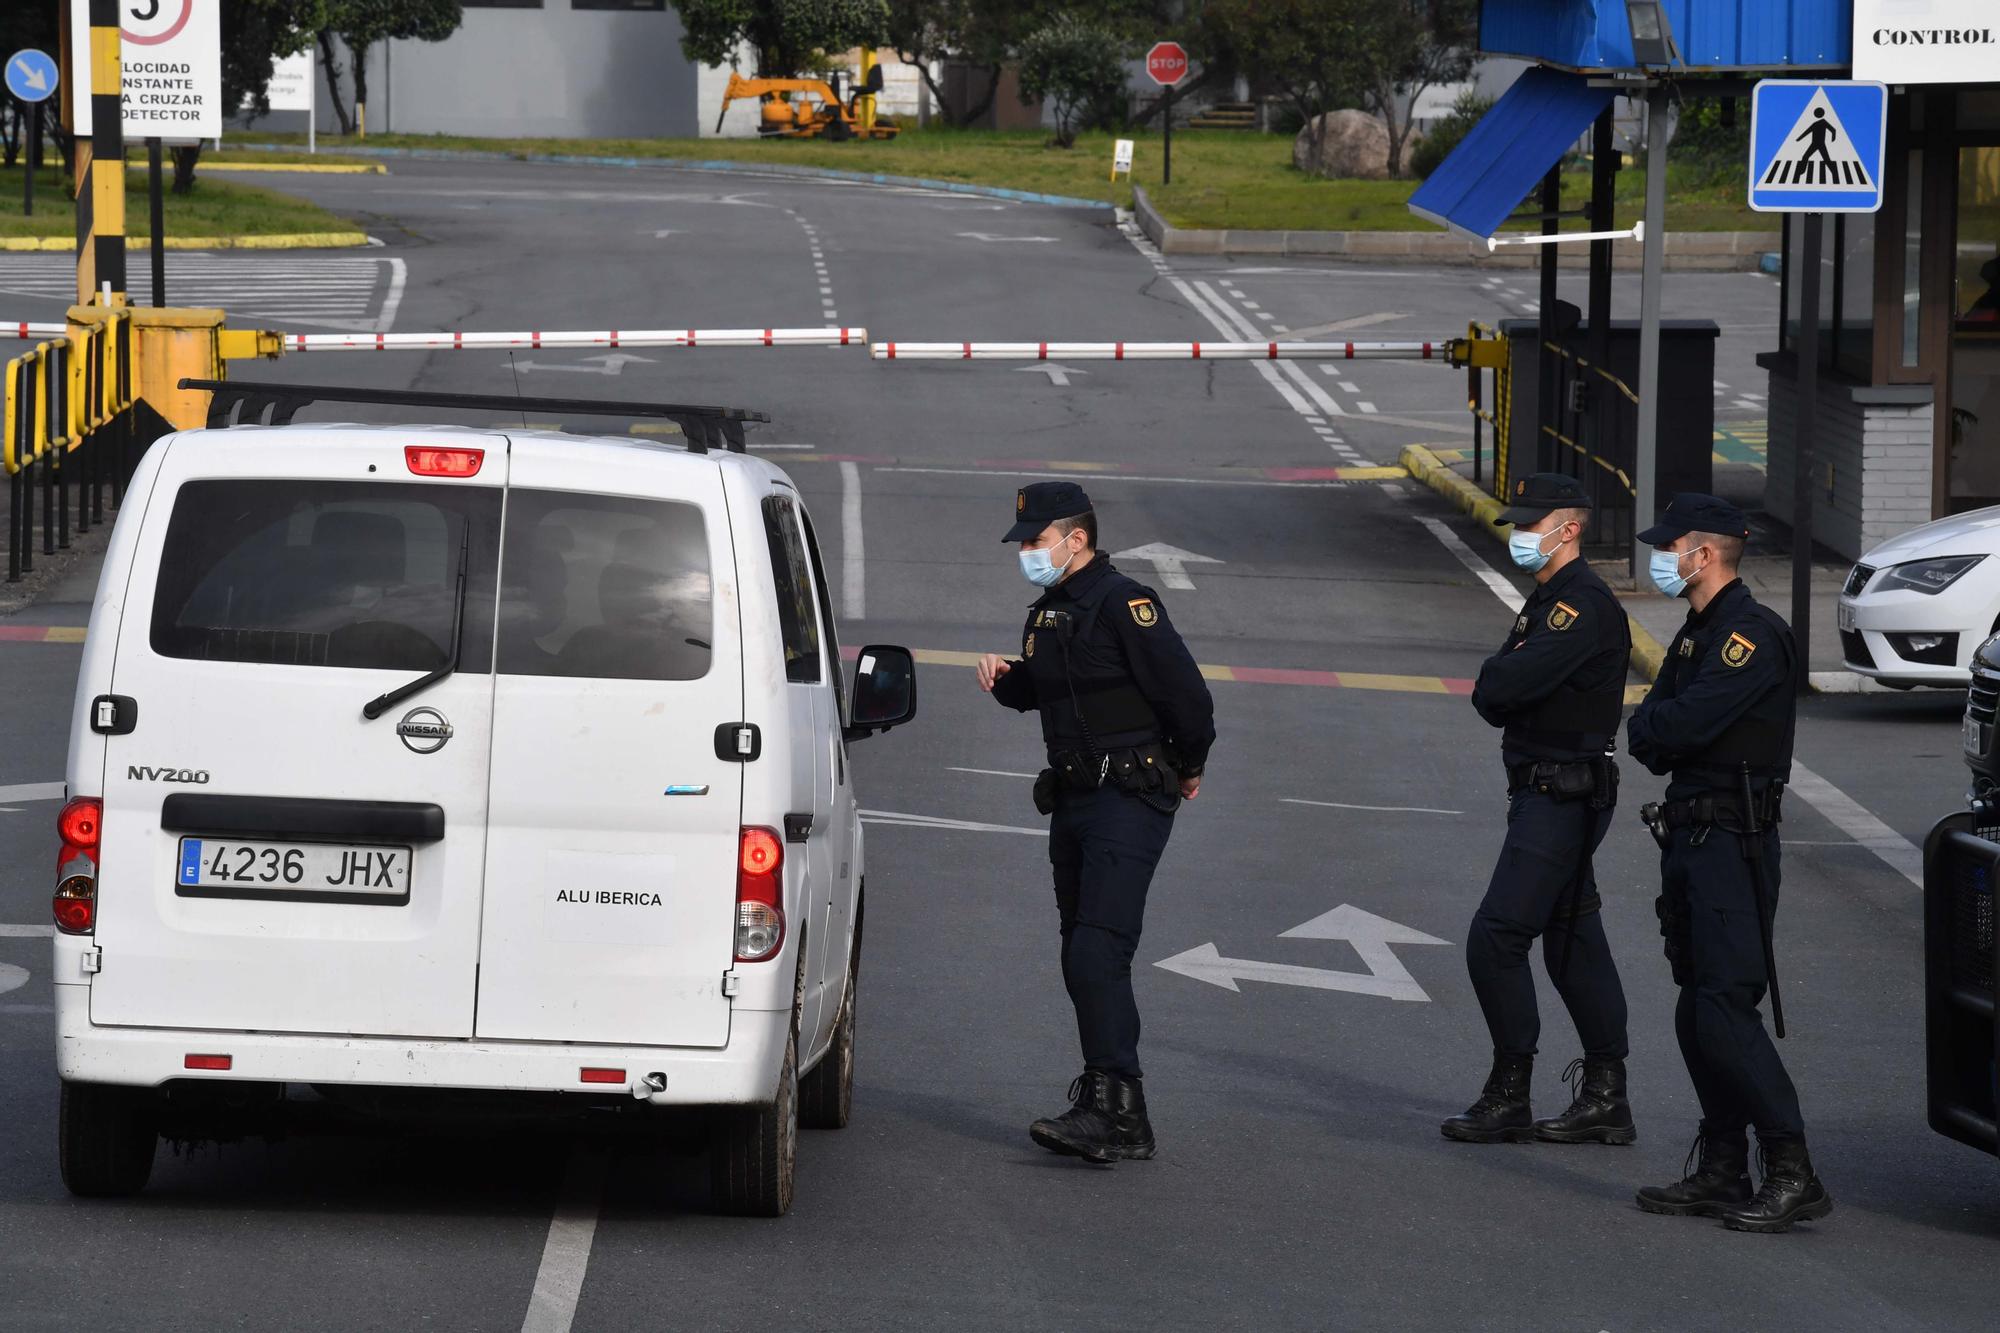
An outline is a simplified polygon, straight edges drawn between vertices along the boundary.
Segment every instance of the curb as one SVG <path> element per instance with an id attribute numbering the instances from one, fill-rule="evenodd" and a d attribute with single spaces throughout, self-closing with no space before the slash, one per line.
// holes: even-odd
<path id="1" fill-rule="evenodd" d="M 1504 542 L 1507 532 L 1494 523 L 1504 507 L 1441 461 L 1428 449 L 1420 445 L 1407 445 L 1400 453 L 1398 463 L 1415 479 L 1422 482 L 1480 521 L 1481 528 Z M 1627 617 L 1631 640 L 1629 659 L 1631 669 L 1648 682 L 1656 680 L 1665 658 L 1665 647 L 1628 612 Z"/>
<path id="2" fill-rule="evenodd" d="M 1163 253 L 1226 255 L 1307 256 L 1360 259 L 1381 263 L 1442 264 L 1472 267 L 1521 269 L 1537 267 L 1538 257 L 1528 253 L 1496 254 L 1480 243 L 1441 231 L 1354 231 L 1202 230 L 1176 228 L 1164 220 L 1141 186 L 1134 186 L 1134 211 L 1144 232 Z M 1777 243 L 1777 232 L 1673 232 L 1666 235 L 1666 269 L 1674 271 L 1759 271 L 1765 256 Z M 1642 257 L 1639 245 L 1625 241 L 1613 244 L 1614 270 L 1637 270 Z M 1560 256 L 1559 268 L 1587 267 L 1587 255 Z"/>
<path id="3" fill-rule="evenodd" d="M 915 187 L 1059 207 L 1086 209 L 1112 214 L 1116 206 L 1110 202 L 929 178 L 780 164 L 756 164 L 723 159 L 648 158 L 504 151 L 355 147 L 343 145 L 338 151 L 343 154 L 440 161 L 500 161 L 642 169 L 649 168 L 705 171 Z M 237 144 L 241 151 L 296 152 L 290 145 Z"/>
<path id="4" fill-rule="evenodd" d="M 168 236 L 164 249 L 175 250 L 259 249 L 263 250 L 362 247 L 369 243 L 365 232 L 333 232 L 210 237 Z M 74 236 L 57 237 L 0 237 L 0 251 L 13 252 L 38 251 L 74 251 L 76 244 Z M 150 237 L 126 237 L 127 249 L 151 249 Z"/>
<path id="5" fill-rule="evenodd" d="M 198 164 L 198 172 L 222 171 L 227 172 L 288 172 L 342 174 L 387 174 L 387 167 L 381 163 L 264 163 L 229 161 L 225 162 L 202 162 Z"/>

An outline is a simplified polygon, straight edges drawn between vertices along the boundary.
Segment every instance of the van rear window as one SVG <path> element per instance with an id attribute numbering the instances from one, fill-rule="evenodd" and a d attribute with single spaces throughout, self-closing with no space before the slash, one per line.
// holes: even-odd
<path id="1" fill-rule="evenodd" d="M 426 672 L 443 665 L 450 653 L 458 553 L 470 535 L 460 671 L 490 670 L 500 503 L 499 488 L 395 483 L 261 479 L 194 481 L 180 487 L 166 534 L 151 624 L 151 647 L 163 656 L 213 661 Z"/>
<path id="2" fill-rule="evenodd" d="M 498 671 L 505 674 L 670 681 L 699 679 L 709 671 L 714 632 L 713 595 L 708 541 L 702 509 L 693 504 L 513 488 L 509 493 L 501 598 Z"/>

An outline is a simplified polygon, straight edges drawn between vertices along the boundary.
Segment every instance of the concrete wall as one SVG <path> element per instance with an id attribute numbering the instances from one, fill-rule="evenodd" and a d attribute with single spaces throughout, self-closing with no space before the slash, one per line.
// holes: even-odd
<path id="1" fill-rule="evenodd" d="M 1822 380 L 1819 393 L 1814 462 L 1814 539 L 1848 559 L 1858 559 L 1869 549 L 1932 518 L 1933 410 L 1929 386 L 1860 387 Z M 1765 509 L 1773 516 L 1788 523 L 1792 513 L 1796 467 L 1796 383 L 1790 375 L 1773 370 L 1769 377 L 1769 448 Z"/>
<path id="2" fill-rule="evenodd" d="M 444 133 L 499 137 L 627 137 L 694 136 L 698 131 L 698 69 L 679 51 L 681 28 L 676 12 L 573 11 L 566 0 L 551 0 L 540 9 L 466 9 L 460 30 L 442 43 L 402 41 L 377 45 L 370 53 L 368 127 L 373 132 Z M 328 134 L 337 132 L 323 70 L 316 67 L 319 129 Z M 276 113 L 258 122 L 258 129 L 304 131 L 304 113 Z M 343 77 L 343 96 L 352 102 L 351 72 Z M 710 133 L 720 86 L 710 103 Z M 344 71 L 351 62 L 340 47 Z"/>

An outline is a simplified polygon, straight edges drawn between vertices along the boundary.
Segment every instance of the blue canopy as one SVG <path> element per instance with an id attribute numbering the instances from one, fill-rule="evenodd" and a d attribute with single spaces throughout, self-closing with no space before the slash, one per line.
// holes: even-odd
<path id="1" fill-rule="evenodd" d="M 1589 86 L 1587 77 L 1536 65 L 1528 68 L 1409 199 L 1410 212 L 1476 240 L 1489 238 L 1612 101 L 1615 89 Z"/>

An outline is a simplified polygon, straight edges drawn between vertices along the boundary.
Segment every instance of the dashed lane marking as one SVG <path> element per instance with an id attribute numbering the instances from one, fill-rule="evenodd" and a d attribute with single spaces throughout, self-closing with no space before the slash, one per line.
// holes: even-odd
<path id="1" fill-rule="evenodd" d="M 234 317 L 358 332 L 391 332 L 407 278 L 403 258 L 365 257 L 228 255 L 188 252 L 169 254 L 165 261 L 167 288 L 177 307 L 226 307 Z M 75 293 L 74 263 L 62 254 L 0 254 L 0 293 L 70 301 Z"/>
<path id="2" fill-rule="evenodd" d="M 1381 806 L 1294 798 L 1281 798 L 1281 803 L 1313 807 L 1387 813 L 1419 813 L 1443 815 L 1463 815 L 1465 811 L 1425 807 Z"/>
<path id="3" fill-rule="evenodd" d="M 592 1247 L 607 1176 L 607 1162 L 603 1153 L 574 1148 L 567 1166 L 522 1328 L 522 1333 L 570 1333 Z"/>
<path id="4" fill-rule="evenodd" d="M 56 933 L 53 925 L 33 924 L 0 924 L 0 938 L 44 938 L 51 937 Z"/>
<path id="5" fill-rule="evenodd" d="M 63 799 L 67 792 L 67 784 L 62 782 L 0 786 L 0 803 L 53 801 Z"/>
<path id="6" fill-rule="evenodd" d="M 977 775 L 1009 778 L 1032 779 L 1038 775 L 1031 773 L 953 766 L 947 766 L 947 771 Z"/>
<path id="7" fill-rule="evenodd" d="M 1047 838 L 1050 834 L 1047 828 L 1005 825 L 887 811 L 865 810 L 859 812 L 863 823 L 882 825 L 978 832 L 1004 833 Z"/>

